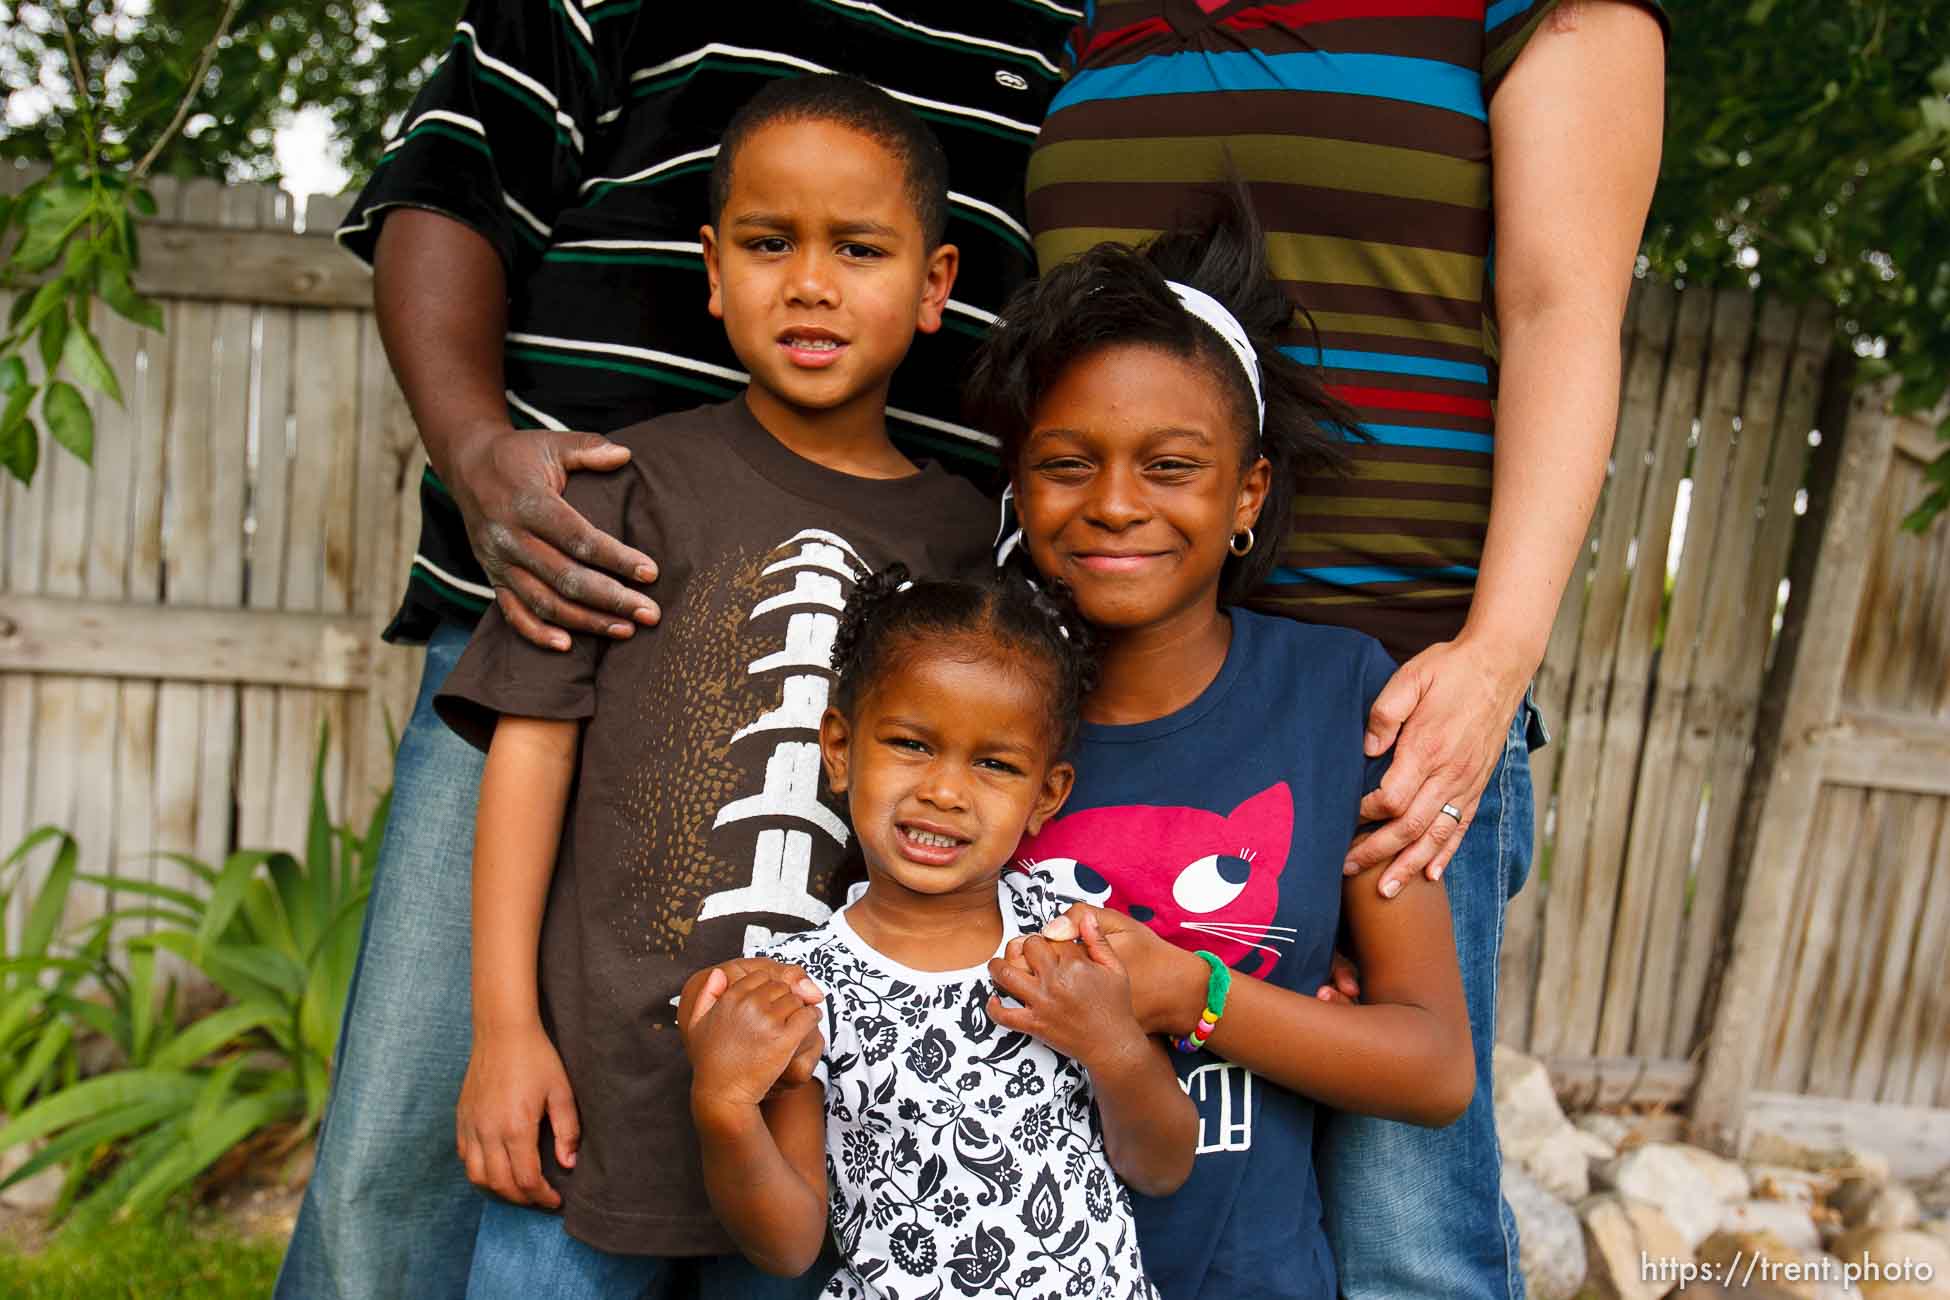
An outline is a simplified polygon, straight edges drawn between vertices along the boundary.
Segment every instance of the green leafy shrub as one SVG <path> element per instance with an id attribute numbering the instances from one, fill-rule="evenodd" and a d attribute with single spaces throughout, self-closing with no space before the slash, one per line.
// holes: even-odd
<path id="1" fill-rule="evenodd" d="M 310 1134 L 323 1114 L 335 1039 L 354 967 L 360 924 L 390 800 L 383 798 L 363 833 L 332 825 L 323 796 L 321 737 L 304 859 L 279 851 L 239 851 L 217 868 L 185 855 L 167 855 L 195 878 L 193 890 L 77 871 L 74 837 L 49 827 L 35 831 L 3 868 L 18 873 L 34 849 L 51 842 L 56 856 L 30 912 L 19 954 L 5 963 L 0 1008 L 0 1081 L 12 1119 L 0 1132 L 0 1151 L 43 1143 L 0 1187 L 61 1164 L 68 1172 L 58 1211 L 68 1216 L 68 1231 L 93 1231 L 112 1216 L 150 1215 L 190 1186 L 228 1152 L 251 1139 L 288 1149 Z M 227 1006 L 180 1026 L 178 982 L 157 976 L 161 952 L 180 957 L 229 997 Z M 64 948 L 53 936 L 74 886 L 92 885 L 143 900 L 86 924 Z M 86 1030 L 113 1044 L 119 1065 L 94 1077 L 78 1078 L 74 1040 Z"/>

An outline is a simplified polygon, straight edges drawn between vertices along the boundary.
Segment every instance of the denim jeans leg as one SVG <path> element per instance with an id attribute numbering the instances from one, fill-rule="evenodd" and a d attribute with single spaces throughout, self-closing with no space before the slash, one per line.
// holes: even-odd
<path id="1" fill-rule="evenodd" d="M 467 630 L 445 623 L 431 637 L 418 697 L 395 760 L 393 804 L 363 924 L 361 944 L 337 1049 L 332 1092 L 319 1137 L 317 1162 L 277 1284 L 277 1300 L 443 1300 L 463 1295 L 482 1199 L 469 1184 L 455 1153 L 453 1115 L 470 1049 L 470 882 L 473 829 L 483 757 L 435 716 L 431 701 L 467 644 Z"/>
<path id="2" fill-rule="evenodd" d="M 1495 1128 L 1492 1065 L 1496 1020 L 1496 987 L 1505 907 L 1529 875 L 1534 809 L 1528 753 L 1533 709 L 1526 700 L 1513 721 L 1505 748 L 1462 846 L 1445 874 L 1474 1047 L 1477 1087 L 1464 1117 L 1440 1130 L 1341 1112 L 1327 1115 L 1316 1149 L 1329 1233 L 1346 1300 L 1523 1300 L 1526 1291 L 1518 1263 L 1515 1222 L 1500 1192 L 1501 1157 Z"/>
<path id="3" fill-rule="evenodd" d="M 466 1300 L 661 1300 L 671 1293 L 676 1267 L 688 1261 L 610 1254 L 580 1242 L 568 1235 L 560 1215 L 513 1205 L 492 1197 L 484 1198 L 466 1290 Z"/>

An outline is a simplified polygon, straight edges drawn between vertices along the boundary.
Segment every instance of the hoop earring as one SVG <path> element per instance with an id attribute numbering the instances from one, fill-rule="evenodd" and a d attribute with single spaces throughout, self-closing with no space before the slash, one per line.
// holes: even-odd
<path id="1" fill-rule="evenodd" d="M 1251 552 L 1257 542 L 1253 529 L 1249 526 L 1239 532 L 1235 532 L 1229 540 L 1228 547 L 1230 553 L 1236 557 L 1243 557 Z M 1239 543 L 1242 535 L 1245 540 L 1243 546 Z"/>

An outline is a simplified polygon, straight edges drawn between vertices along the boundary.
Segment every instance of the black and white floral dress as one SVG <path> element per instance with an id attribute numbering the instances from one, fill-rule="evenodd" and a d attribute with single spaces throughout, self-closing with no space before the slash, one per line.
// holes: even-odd
<path id="1" fill-rule="evenodd" d="M 844 1264 L 824 1292 L 848 1300 L 940 1300 L 944 1297 L 1010 1297 L 1014 1300 L 1156 1299 L 1144 1275 L 1128 1195 L 1109 1166 L 1085 1070 L 1039 1041 L 995 1024 L 985 1006 L 994 989 L 985 966 L 933 973 L 904 967 L 874 950 L 849 925 L 843 908 L 821 928 L 768 942 L 763 954 L 801 965 L 825 992 L 821 1028 L 828 1046 L 815 1072 L 825 1090 L 830 1219 Z M 1061 906 L 1035 879 L 1011 873 L 999 885 L 1005 939 L 1037 931 Z"/>

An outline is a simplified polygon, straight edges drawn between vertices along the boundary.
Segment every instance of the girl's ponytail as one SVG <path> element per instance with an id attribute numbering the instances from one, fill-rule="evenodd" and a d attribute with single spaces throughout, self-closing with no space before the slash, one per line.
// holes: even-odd
<path id="1" fill-rule="evenodd" d="M 829 661 L 840 682 L 840 706 L 844 711 L 851 708 L 851 687 L 860 679 L 876 646 L 875 623 L 884 623 L 890 603 L 909 582 L 909 569 L 897 562 L 860 580 L 849 595 L 840 614 Z"/>

